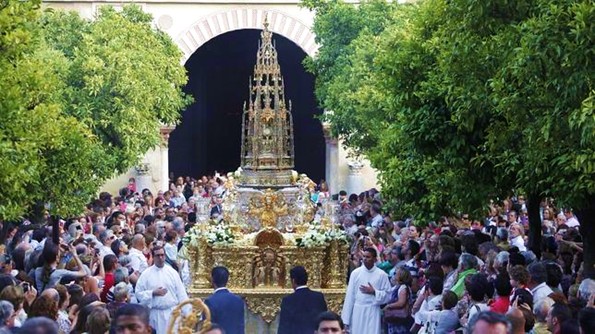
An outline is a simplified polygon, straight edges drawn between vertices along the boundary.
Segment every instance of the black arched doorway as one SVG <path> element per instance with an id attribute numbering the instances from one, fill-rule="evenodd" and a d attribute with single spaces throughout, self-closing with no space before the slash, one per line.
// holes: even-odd
<path id="1" fill-rule="evenodd" d="M 249 78 L 252 77 L 261 30 L 238 30 L 221 35 L 207 42 L 192 55 L 185 65 L 189 78 L 185 91 L 194 97 L 195 102 L 182 112 L 182 121 L 171 134 L 169 141 L 169 171 L 175 176 L 193 176 L 212 175 L 215 171 L 228 172 L 236 169 L 240 166 L 241 121 L 243 106 L 249 95 L 248 88 Z M 312 180 L 324 179 L 325 167 L 325 145 L 321 123 L 315 116 L 322 113 L 317 107 L 314 94 L 314 77 L 305 71 L 302 62 L 306 55 L 302 49 L 285 37 L 275 34 L 273 38 L 278 52 L 279 61 L 285 82 L 285 97 L 291 101 L 294 124 L 295 168 L 299 173 L 307 173 Z"/>

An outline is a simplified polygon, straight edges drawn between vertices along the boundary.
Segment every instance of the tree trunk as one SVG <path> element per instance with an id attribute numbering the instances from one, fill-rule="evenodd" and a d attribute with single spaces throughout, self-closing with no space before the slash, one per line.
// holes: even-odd
<path id="1" fill-rule="evenodd" d="M 60 218 L 57 216 L 52 215 L 49 219 L 48 225 L 52 226 L 52 241 L 57 245 L 61 244 L 60 243 L 59 238 L 60 240 L 59 223 Z"/>
<path id="2" fill-rule="evenodd" d="M 591 195 L 588 199 L 588 205 L 584 208 L 576 211 L 575 213 L 580 223 L 580 233 L 582 237 L 583 245 L 583 264 L 584 268 L 583 277 L 588 278 L 595 279 L 595 195 Z"/>
<path id="3" fill-rule="evenodd" d="M 529 236 L 528 248 L 537 256 L 537 260 L 541 258 L 542 225 L 540 210 L 541 196 L 534 194 L 528 194 L 527 199 L 527 206 L 529 222 L 529 229 L 530 227 L 528 238 Z"/>

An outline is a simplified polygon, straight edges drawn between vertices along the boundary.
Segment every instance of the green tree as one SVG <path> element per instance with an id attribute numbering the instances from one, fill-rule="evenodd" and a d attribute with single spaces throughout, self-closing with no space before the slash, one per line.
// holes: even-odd
<path id="1" fill-rule="evenodd" d="M 180 90 L 186 79 L 184 68 L 179 62 L 182 54 L 165 34 L 152 28 L 150 24 L 151 18 L 137 7 L 131 6 L 118 13 L 111 8 L 103 8 L 95 21 L 82 20 L 77 14 L 49 11 L 42 15 L 40 1 L 5 0 L 0 5 L 0 89 L 3 93 L 0 97 L 0 220 L 17 219 L 24 215 L 39 216 L 44 207 L 53 214 L 68 215 L 79 213 L 107 179 L 134 166 L 145 152 L 160 142 L 159 128 L 163 124 L 175 124 L 179 116 L 179 111 L 189 100 Z"/>
<path id="2" fill-rule="evenodd" d="M 509 48 L 497 72 L 490 80 L 490 97 L 494 104 L 495 116 L 487 138 L 489 155 L 500 162 L 507 158 L 515 162 L 511 166 L 501 165 L 496 173 L 505 177 L 515 177 L 517 186 L 527 192 L 532 228 L 531 238 L 534 250 L 539 247 L 540 235 L 539 202 L 545 197 L 554 197 L 560 207 L 574 208 L 581 223 L 580 230 L 585 242 L 584 265 L 586 276 L 595 278 L 595 109 L 593 105 L 595 74 L 593 35 L 595 37 L 595 6 L 592 2 L 575 0 L 555 1 L 537 1 L 529 8 L 530 16 L 511 27 L 511 33 L 501 40 L 516 47 Z"/>
<path id="3" fill-rule="evenodd" d="M 484 214 L 486 199 L 508 196 L 514 189 L 528 193 L 532 234 L 531 247 L 538 252 L 540 238 L 539 201 L 546 196 L 556 197 L 560 205 L 572 206 L 579 210 L 582 231 L 586 244 L 585 258 L 587 274 L 593 276 L 593 240 L 594 215 L 581 214 L 581 210 L 592 213 L 595 206 L 594 169 L 595 121 L 593 111 L 593 27 L 594 5 L 588 1 L 574 0 L 559 1 L 539 0 L 527 2 L 452 0 L 427 0 L 414 5 L 401 6 L 389 13 L 391 20 L 374 41 L 367 45 L 353 37 L 347 46 L 321 41 L 320 55 L 331 54 L 338 48 L 354 50 L 340 62 L 327 62 L 318 70 L 329 75 L 317 82 L 317 95 L 323 107 L 333 111 L 330 117 L 337 134 L 369 158 L 374 166 L 379 169 L 383 190 L 398 212 L 426 219 L 462 211 Z M 333 6 L 317 12 L 315 28 L 324 29 L 333 18 Z M 361 92 L 374 92 L 374 98 L 354 104 L 353 96 L 362 97 Z M 365 36 L 365 29 L 360 29 L 359 36 Z M 321 31 L 322 37 L 332 32 Z"/>
<path id="4" fill-rule="evenodd" d="M 64 102 L 60 93 L 64 86 L 63 70 L 67 61 L 44 43 L 38 21 L 40 13 L 40 1 L 5 1 L 0 8 L 0 57 L 1 89 L 0 103 L 0 219 L 15 219 L 26 213 L 34 203 L 42 201 L 49 204 L 55 213 L 67 213 L 72 205 L 82 207 L 81 197 L 87 197 L 96 191 L 100 181 L 92 174 L 91 155 L 96 149 L 95 141 L 89 129 L 74 118 L 62 113 Z"/>
<path id="5" fill-rule="evenodd" d="M 151 27 L 151 15 L 144 13 L 136 4 L 123 7 L 122 12 L 118 12 L 110 6 L 101 7 L 97 18 L 93 21 L 82 20 L 77 14 L 54 11 L 46 13 L 44 20 L 44 29 L 48 42 L 70 60 L 67 72 L 67 87 L 64 98 L 69 101 L 65 113 L 73 116 L 90 128 L 100 141 L 103 152 L 95 158 L 95 173 L 104 179 L 125 171 L 136 164 L 144 153 L 159 144 L 161 139 L 159 129 L 162 124 L 175 124 L 179 118 L 179 112 L 191 100 L 180 90 L 187 80 L 185 70 L 180 63 L 181 51 L 166 34 Z"/>

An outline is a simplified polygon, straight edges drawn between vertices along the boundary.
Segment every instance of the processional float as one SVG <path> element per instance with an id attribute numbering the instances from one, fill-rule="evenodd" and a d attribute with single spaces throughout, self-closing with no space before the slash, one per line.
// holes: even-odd
<path id="1" fill-rule="evenodd" d="M 339 206 L 331 201 L 325 202 L 317 214 L 315 204 L 310 200 L 315 184 L 304 174 L 300 175 L 294 171 L 294 147 L 291 105 L 285 103 L 284 84 L 271 32 L 265 19 L 253 75 L 249 84 L 250 99 L 244 104 L 242 131 L 241 166 L 235 173 L 230 173 L 226 176 L 222 220 L 209 220 L 208 198 L 197 205 L 197 223 L 185 237 L 186 258 L 190 261 L 193 281 L 189 293 L 195 297 L 205 298 L 212 294 L 210 279 L 210 269 L 221 264 L 230 270 L 229 288 L 245 300 L 248 312 L 252 315 L 252 322 L 246 324 L 246 333 L 274 332 L 274 322 L 279 311 L 282 297 L 292 292 L 289 271 L 293 266 L 303 265 L 309 273 L 308 285 L 312 288 L 323 292 L 330 310 L 339 312 L 342 305 L 346 286 L 348 243 L 346 234 L 335 227 Z"/>

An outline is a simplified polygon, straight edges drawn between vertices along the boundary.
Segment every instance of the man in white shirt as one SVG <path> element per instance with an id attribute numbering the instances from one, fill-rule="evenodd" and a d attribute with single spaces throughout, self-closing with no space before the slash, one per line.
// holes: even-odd
<path id="1" fill-rule="evenodd" d="M 388 275 L 383 271 L 375 266 L 377 255 L 376 250 L 372 248 L 365 248 L 363 258 L 363 265 L 353 271 L 350 276 L 342 312 L 342 318 L 346 327 L 352 333 L 381 334 L 381 312 L 380 305 L 386 303 L 386 298 L 377 297 L 373 293 L 364 292 L 359 288 L 371 286 L 373 290 L 385 292 L 390 291 L 390 283 L 388 279 Z M 390 293 L 385 293 L 383 297 L 390 297 Z"/>
<path id="2" fill-rule="evenodd" d="M 524 239 L 523 234 L 523 230 L 522 226 L 518 223 L 512 223 L 509 228 L 510 245 L 513 247 L 517 247 L 521 253 L 527 250 Z"/>
<path id="3" fill-rule="evenodd" d="M 135 234 L 133 238 L 131 243 L 131 247 L 129 251 L 129 255 L 131 259 L 130 265 L 134 270 L 140 274 L 149 267 L 148 261 L 143 252 L 146 246 L 145 241 L 145 237 L 141 234 Z"/>
<path id="4" fill-rule="evenodd" d="M 416 328 L 419 325 L 418 329 L 421 327 L 426 325 L 430 320 L 430 313 L 437 310 L 437 309 L 442 303 L 442 299 L 443 281 L 438 277 L 433 276 L 429 278 L 426 286 L 422 288 L 424 296 L 424 300 L 420 308 L 414 316 Z M 421 289 L 419 293 L 422 293 Z"/>
<path id="5" fill-rule="evenodd" d="M 384 222 L 384 219 L 381 214 L 381 208 L 379 204 L 376 203 L 372 204 L 370 210 L 371 219 L 370 226 L 376 229 Z"/>
<path id="6" fill-rule="evenodd" d="M 580 224 L 579 222 L 573 213 L 571 209 L 567 208 L 565 209 L 564 210 L 564 215 L 566 219 L 566 225 L 571 228 L 579 228 Z"/>
<path id="7" fill-rule="evenodd" d="M 527 285 L 533 295 L 533 301 L 534 305 L 549 296 L 553 291 L 546 283 L 547 276 L 547 272 L 544 264 L 540 262 L 534 262 L 527 267 L 530 277 L 529 281 Z"/>
<path id="8" fill-rule="evenodd" d="M 165 252 L 162 246 L 155 246 L 152 250 L 154 265 L 146 269 L 139 278 L 136 287 L 136 296 L 139 303 L 146 306 L 150 309 L 150 321 L 151 327 L 155 329 L 157 333 L 166 333 L 168 324 L 173 310 L 177 305 L 188 299 L 187 293 L 178 273 L 171 266 L 165 265 Z"/>
<path id="9" fill-rule="evenodd" d="M 110 255 L 115 255 L 111 248 L 111 245 L 116 238 L 112 230 L 106 230 L 99 235 L 99 240 L 101 243 L 101 245 L 99 245 L 99 254 L 101 258 L 105 257 L 107 255 L 112 254 Z"/>

